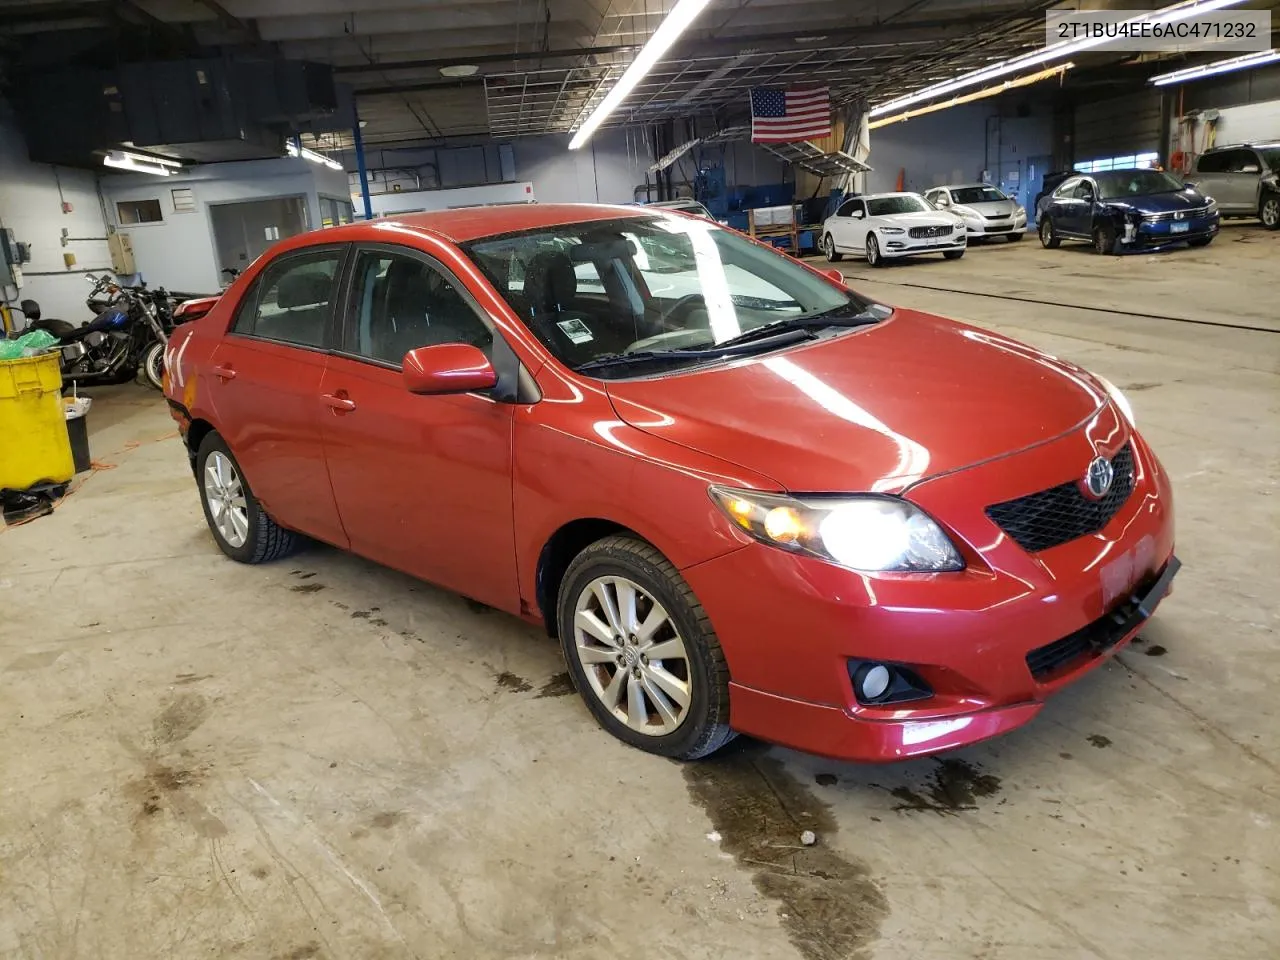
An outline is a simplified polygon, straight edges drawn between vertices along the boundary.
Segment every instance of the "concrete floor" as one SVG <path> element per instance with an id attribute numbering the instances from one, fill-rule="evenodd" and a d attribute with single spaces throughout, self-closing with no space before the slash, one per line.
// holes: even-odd
<path id="1" fill-rule="evenodd" d="M 855 767 L 742 742 L 714 761 L 682 766 L 625 748 L 600 731 L 568 688 L 556 645 L 534 629 L 348 555 L 319 546 L 281 563 L 251 569 L 223 559 L 207 532 L 184 457 L 158 395 L 135 387 L 99 391 L 91 422 L 98 469 L 53 515 L 0 535 L 0 956 L 28 958 L 656 958 L 999 960 L 1168 957 L 1254 960 L 1280 955 L 1280 675 L 1277 621 L 1280 336 L 1166 318 L 1280 329 L 1280 235 L 1234 225 L 1210 249 L 1116 259 L 1025 244 L 974 249 L 962 260 L 868 269 L 859 260 L 844 263 L 856 286 L 884 300 L 980 322 L 1093 368 L 1129 390 L 1140 423 L 1174 477 L 1184 573 L 1140 643 L 1053 701 L 1029 728 L 976 749 L 890 767 Z M 946 288 L 1094 307 L 1044 306 Z M 804 828 L 819 834 L 814 848 L 797 845 Z"/>

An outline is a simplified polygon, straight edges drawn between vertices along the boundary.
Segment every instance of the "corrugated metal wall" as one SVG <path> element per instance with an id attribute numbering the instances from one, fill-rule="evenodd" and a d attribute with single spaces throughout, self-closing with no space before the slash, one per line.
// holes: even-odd
<path id="1" fill-rule="evenodd" d="M 1104 100 L 1077 103 L 1075 107 L 1073 142 L 1074 162 L 1078 162 L 1161 150 L 1161 96 L 1159 91 L 1151 89 L 1127 95 Z"/>

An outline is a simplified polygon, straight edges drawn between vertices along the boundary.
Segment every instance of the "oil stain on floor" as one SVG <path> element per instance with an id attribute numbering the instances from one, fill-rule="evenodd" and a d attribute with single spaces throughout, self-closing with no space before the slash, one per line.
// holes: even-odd
<path id="1" fill-rule="evenodd" d="M 691 798 L 705 810 L 720 838 L 721 847 L 751 874 L 756 890 L 777 903 L 783 929 L 804 960 L 862 960 L 868 953 L 888 912 L 888 902 L 864 864 L 839 852 L 830 844 L 838 828 L 829 807 L 783 767 L 761 744 L 732 745 L 716 757 L 682 766 Z M 806 829 L 817 834 L 817 844 L 805 847 L 799 838 Z"/>
<path id="2" fill-rule="evenodd" d="M 894 809 L 901 812 L 925 811 L 943 814 L 955 814 L 961 811 L 976 809 L 978 799 L 992 796 L 999 792 L 1001 784 L 999 777 L 983 772 L 975 765 L 959 758 L 935 758 L 935 766 L 923 787 L 898 786 L 888 791 L 900 802 Z"/>

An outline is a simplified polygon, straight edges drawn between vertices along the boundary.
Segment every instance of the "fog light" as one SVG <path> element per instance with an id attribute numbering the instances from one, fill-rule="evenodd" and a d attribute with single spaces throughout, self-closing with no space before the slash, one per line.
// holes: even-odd
<path id="1" fill-rule="evenodd" d="M 882 664 L 866 664 L 858 672 L 855 682 L 860 699 L 870 702 L 876 701 L 883 697 L 888 690 L 892 679 L 892 675 L 890 669 Z"/>

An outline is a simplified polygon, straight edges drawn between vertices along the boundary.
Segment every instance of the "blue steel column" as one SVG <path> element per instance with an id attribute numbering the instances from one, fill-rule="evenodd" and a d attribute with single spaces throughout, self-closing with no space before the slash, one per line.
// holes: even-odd
<path id="1" fill-rule="evenodd" d="M 353 102 L 353 113 L 355 120 L 353 131 L 355 150 L 365 217 L 366 221 L 372 219 L 372 211 L 365 158 L 358 111 Z"/>

